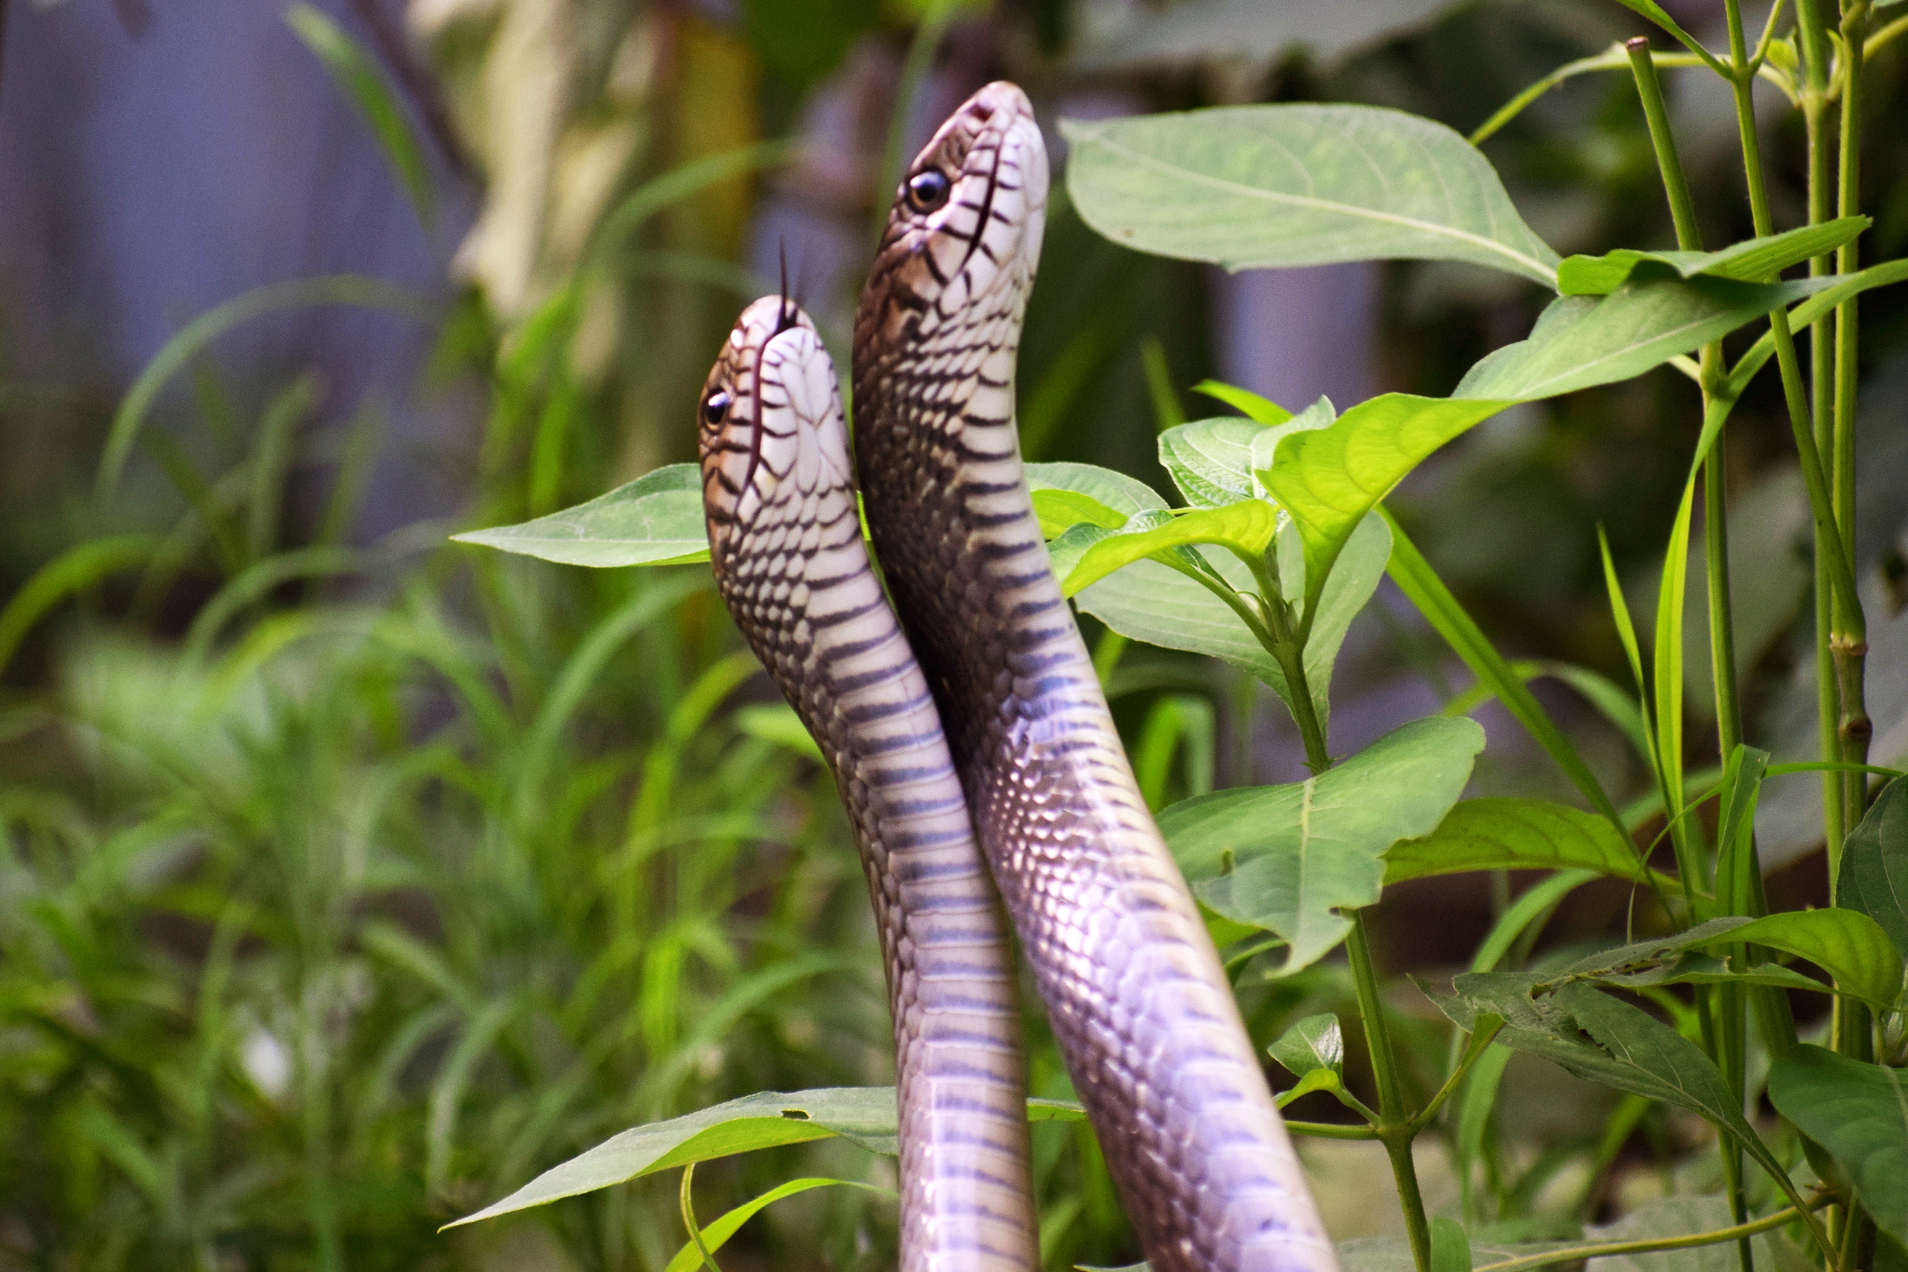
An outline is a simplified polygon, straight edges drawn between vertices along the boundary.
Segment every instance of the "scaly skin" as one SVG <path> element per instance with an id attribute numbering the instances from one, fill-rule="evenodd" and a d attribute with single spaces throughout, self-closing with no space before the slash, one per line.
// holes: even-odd
<path id="1" fill-rule="evenodd" d="M 1042 138 L 1021 90 L 1002 81 L 978 91 L 939 131 L 903 179 L 856 319 L 853 374 L 856 460 L 871 535 L 897 611 L 938 703 L 981 843 L 1029 960 L 1068 1068 L 1154 1272 L 1335 1272 L 1336 1261 L 1207 931 L 1139 793 L 1085 647 L 1053 575 L 1025 482 L 1013 417 L 1014 362 L 1041 242 L 1048 178 Z"/>
<path id="2" fill-rule="evenodd" d="M 833 366 L 806 314 L 771 296 L 752 305 L 737 323 L 704 388 L 699 432 L 706 519 L 718 588 L 743 634 L 822 748 L 853 821 L 883 943 L 897 1047 L 902 1272 L 1033 1272 L 1038 1266 L 1037 1231 L 1032 1210 L 1021 1030 L 1011 943 L 927 685 L 875 577 L 860 533 L 845 426 Z"/>

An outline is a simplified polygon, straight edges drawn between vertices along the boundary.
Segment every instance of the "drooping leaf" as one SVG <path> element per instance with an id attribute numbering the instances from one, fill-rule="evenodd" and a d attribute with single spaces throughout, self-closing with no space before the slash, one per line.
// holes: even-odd
<path id="1" fill-rule="evenodd" d="M 1824 278 L 1780 283 L 1751 283 L 1699 276 L 1688 280 L 1636 278 L 1602 297 L 1566 296 L 1550 302 L 1527 339 L 1497 350 L 1473 366 L 1462 379 L 1452 398 L 1509 401 L 1536 400 L 1630 378 L 1731 332 L 1778 307 L 1793 303 L 1833 284 Z"/>
<path id="2" fill-rule="evenodd" d="M 876 1151 L 892 1154 L 898 1118 L 893 1087 L 870 1088 L 828 1088 L 794 1093 L 762 1092 L 679 1117 L 630 1129 L 549 1170 L 505 1198 L 448 1226 L 467 1224 L 603 1188 L 663 1169 L 769 1147 L 839 1136 Z"/>
<path id="3" fill-rule="evenodd" d="M 1457 133 L 1434 121 L 1397 111 L 1367 106 L 1294 104 L 1221 108 L 1101 121 L 1063 120 L 1062 131 L 1072 148 L 1066 179 L 1073 203 L 1087 224 L 1115 243 L 1160 255 L 1217 263 L 1231 269 L 1304 266 L 1365 259 L 1408 258 L 1470 261 L 1554 286 L 1557 256 L 1521 219 L 1488 161 Z"/>
<path id="4" fill-rule="evenodd" d="M 865 1183 L 821 1177 L 790 1180 L 732 1209 L 699 1229 L 703 1249 L 713 1256 L 748 1220 L 774 1202 L 821 1187 L 844 1186 L 892 1196 L 888 1191 Z M 703 1255 L 693 1240 L 685 1243 L 666 1265 L 664 1272 L 694 1272 L 703 1265 Z"/>
<path id="5" fill-rule="evenodd" d="M 1255 438 L 1266 431 L 1267 427 L 1254 420 L 1229 416 L 1188 422 L 1161 434 L 1158 443 L 1159 459 L 1188 503 L 1195 507 L 1213 508 L 1258 496 L 1252 472 L 1252 445 Z"/>
<path id="6" fill-rule="evenodd" d="M 674 564 L 707 560 L 708 551 L 699 468 L 692 463 L 665 466 L 584 504 L 517 525 L 476 530 L 453 536 L 457 540 L 561 563 L 595 567 Z"/>
<path id="7" fill-rule="evenodd" d="M 1259 555 L 1270 545 L 1277 526 L 1275 508 L 1264 500 L 1244 499 L 1218 507 L 1200 509 L 1170 518 L 1162 524 L 1128 532 L 1113 532 L 1089 546 L 1063 580 L 1062 592 L 1070 597 L 1124 566 L 1167 550 L 1209 543 L 1228 551 Z"/>
<path id="8" fill-rule="evenodd" d="M 1898 1242 L 1908 1246 L 1908 1086 L 1899 1070 L 1846 1058 L 1818 1046 L 1803 1044 L 1773 1061 L 1768 1080 L 1769 1098 L 1781 1114 L 1828 1151 L 1850 1176 L 1863 1207 L 1879 1227 Z"/>
<path id="9" fill-rule="evenodd" d="M 403 185 L 421 222 L 428 228 L 432 220 L 434 199 L 428 171 L 416 139 L 377 60 L 324 12 L 301 0 L 285 9 L 285 21 L 324 66 L 336 84 L 364 118 Z"/>
<path id="10" fill-rule="evenodd" d="M 1564 259 L 1558 270 L 1558 290 L 1565 295 L 1601 295 L 1615 290 L 1639 268 L 1653 266 L 1673 271 L 1682 278 L 1705 276 L 1748 282 L 1774 282 L 1783 270 L 1815 256 L 1826 254 L 1862 233 L 1871 224 L 1870 217 L 1850 216 L 1769 236 L 1747 240 L 1714 252 L 1617 250 L 1598 256 L 1573 255 Z"/>
<path id="11" fill-rule="evenodd" d="M 1889 935 L 1898 949 L 1908 955 L 1908 781 L 1894 779 L 1882 791 L 1855 830 L 1846 839 L 1837 883 L 1836 904 L 1868 915 Z"/>
<path id="12" fill-rule="evenodd" d="M 1172 805 L 1159 814 L 1159 825 L 1199 898 L 1219 915 L 1276 933 L 1288 943 L 1287 961 L 1277 974 L 1288 975 L 1314 963 L 1343 939 L 1351 923 L 1337 911 L 1365 907 L 1378 900 L 1384 877 L 1383 853 L 1395 842 L 1433 829 L 1461 793 L 1485 737 L 1475 722 L 1434 717 L 1403 726 L 1331 770 L 1301 783 L 1220 792 Z"/>
<path id="13" fill-rule="evenodd" d="M 1341 1027 L 1336 1016 L 1328 1012 L 1302 1018 L 1285 1031 L 1269 1048 L 1269 1055 L 1295 1076 L 1301 1077 L 1315 1070 L 1327 1070 L 1334 1074 L 1342 1074 L 1344 1048 Z"/>
<path id="14" fill-rule="evenodd" d="M 1618 834 L 1607 818 L 1551 802 L 1531 798 L 1491 797 L 1458 802 L 1429 836 L 1397 842 L 1386 852 L 1386 884 L 1427 876 L 1487 869 L 1586 869 L 1633 880 L 1644 878 L 1641 856 L 1632 842 Z"/>

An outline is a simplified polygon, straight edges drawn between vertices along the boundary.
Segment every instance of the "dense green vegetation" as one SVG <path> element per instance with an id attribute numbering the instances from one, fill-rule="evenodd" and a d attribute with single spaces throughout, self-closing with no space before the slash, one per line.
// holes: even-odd
<path id="1" fill-rule="evenodd" d="M 1078 597 L 1144 784 L 1231 961 L 1253 1033 L 1297 1084 L 1327 1209 L 1385 1235 L 1347 1250 L 1354 1267 L 1532 1266 L 1547 1242 L 1675 1238 L 1756 1223 L 1738 1242 L 1657 1258 L 1898 1267 L 1908 1227 L 1908 1126 L 1897 1126 L 1908 786 L 1882 787 L 1862 727 L 1862 621 L 1876 650 L 1899 608 L 1901 497 L 1855 515 L 1861 468 L 1858 414 L 1900 427 L 1908 168 L 1900 9 L 1806 2 L 1746 28 L 1732 1 L 1714 54 L 1642 0 L 1546 15 L 1503 4 L 1328 33 L 1244 94 L 1172 70 L 1130 82 L 1162 107 L 1260 98 L 1398 105 L 1487 139 L 1488 163 L 1454 131 L 1394 112 L 1284 105 L 1067 125 L 1071 156 L 1022 358 L 1022 415 L 1058 570 Z M 641 106 L 665 132 L 537 292 L 472 289 L 447 310 L 372 279 L 298 281 L 239 298 L 187 327 L 71 456 L 76 507 L 61 543 L 22 561 L 0 624 L 8 680 L 0 733 L 0 1267 L 694 1267 L 685 1213 L 720 1244 L 733 1206 L 785 1194 L 713 1257 L 878 1268 L 893 1258 L 878 1098 L 777 1098 L 667 1156 L 712 1119 L 660 1131 L 595 1172 L 607 1187 L 501 1220 L 436 1232 L 612 1136 L 757 1093 L 878 1085 L 892 1076 L 882 984 L 859 868 L 832 788 L 708 589 L 693 494 L 663 468 L 571 524 L 620 532 L 589 570 L 443 542 L 446 531 L 532 522 L 684 453 L 706 355 L 756 281 L 734 265 L 753 173 L 785 162 L 793 107 L 864 29 L 927 62 L 959 12 L 939 7 L 917 24 L 848 3 L 803 27 L 782 4 L 754 4 L 738 32 L 673 17 L 678 73 Z M 350 532 L 377 437 L 376 403 L 315 429 L 311 379 L 260 386 L 218 356 L 220 335 L 269 311 L 307 305 L 378 307 L 438 333 L 419 392 L 486 391 L 465 516 L 362 545 Z M 1361 403 L 1279 405 L 1208 383 L 1197 268 L 1164 257 L 1260 266 L 1404 257 L 1386 288 L 1387 393 Z M 1138 1257 L 1039 1021 L 1032 1064 L 1043 1251 L 1055 1267 Z M 1013 76 L 1054 95 L 1172 29 L 1074 48 L 1063 4 L 978 27 Z M 419 141 L 372 54 L 312 10 L 293 14 L 431 217 Z M 1443 709 L 1349 755 L 1331 731 L 1332 702 L 1405 666 L 1429 680 Z M 1824 783 L 1809 882 L 1755 871 L 1755 810 Z M 1464 182 L 1479 198 L 1409 232 L 1359 216 L 1393 196 L 1343 157 L 1386 150 L 1383 172 Z M 1711 60 L 1740 116 L 1690 139 L 1653 109 L 1658 70 Z M 1303 182 L 1325 210 L 1231 212 L 1201 184 L 1216 174 L 1279 194 L 1291 177 L 1252 152 L 1268 136 L 1300 154 L 1324 136 Z M 1837 769 L 1797 776 L 1777 712 L 1793 664 Z M 1812 553 L 1757 533 L 1771 474 L 1818 523 Z M 1296 803 L 1329 801 L 1321 880 L 1291 885 Z M 1469 438 L 1373 512 L 1435 450 L 1514 403 L 1535 431 Z M 1313 772 L 1265 772 L 1253 744 L 1271 726 L 1296 735 Z M 1479 884 L 1471 932 L 1424 882 L 1454 876 Z M 1492 112 L 1560 65 L 1571 83 L 1513 116 Z M 717 69 L 759 65 L 751 96 L 716 103 Z M 1738 135 L 1758 75 L 1784 113 Z M 439 51 L 453 85 L 480 43 L 448 38 Z M 1391 1227 L 1369 1216 L 1381 1186 L 1408 1199 Z M 622 106 L 602 87 L 577 113 L 591 126 Z M 1602 48 L 1652 29 L 1656 59 Z M 296 468 L 331 468 L 314 511 Z M 1407 605 L 1368 604 L 1386 571 Z M 1459 927 L 1461 954 L 1423 935 Z"/>

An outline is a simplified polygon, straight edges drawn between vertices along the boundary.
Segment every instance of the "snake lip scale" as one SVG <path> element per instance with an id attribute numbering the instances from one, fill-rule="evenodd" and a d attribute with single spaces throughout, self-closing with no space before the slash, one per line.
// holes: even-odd
<path id="1" fill-rule="evenodd" d="M 742 631 L 822 745 L 853 818 L 888 962 L 900 1089 L 903 1271 L 980 1272 L 1033 1265 L 1011 951 L 1000 908 L 1019 936 L 1070 1076 L 1094 1126 L 1116 1186 L 1154 1272 L 1336 1272 L 1336 1260 L 1201 917 L 1136 787 L 1081 636 L 1053 576 L 1026 485 L 1014 422 L 1014 363 L 1044 226 L 1048 176 L 1044 145 L 1025 94 L 1000 81 L 977 91 L 939 130 L 902 179 L 856 316 L 853 355 L 855 430 L 851 465 L 829 361 L 805 319 L 778 331 L 782 301 L 760 300 L 742 316 L 704 390 L 702 444 L 705 502 L 717 582 Z M 888 593 L 885 600 L 862 543 L 852 488 L 857 484 Z"/>

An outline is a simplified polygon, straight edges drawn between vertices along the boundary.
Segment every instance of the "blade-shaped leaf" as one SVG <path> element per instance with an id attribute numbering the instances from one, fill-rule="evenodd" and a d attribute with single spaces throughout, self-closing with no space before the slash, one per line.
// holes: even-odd
<path id="1" fill-rule="evenodd" d="M 713 1256 L 748 1220 L 774 1202 L 820 1187 L 844 1186 L 892 1196 L 888 1191 L 865 1183 L 821 1177 L 790 1180 L 730 1210 L 700 1229 L 701 1247 Z M 665 1267 L 664 1272 L 694 1272 L 703 1265 L 703 1254 L 694 1241 L 685 1243 Z"/>
<path id="2" fill-rule="evenodd" d="M 1850 216 L 1769 236 L 1747 240 L 1715 252 L 1615 250 L 1600 256 L 1572 255 L 1559 265 L 1558 288 L 1563 295 L 1597 295 L 1611 293 L 1641 267 L 1647 270 L 1651 265 L 1671 270 L 1684 279 L 1700 275 L 1749 282 L 1774 282 L 1784 269 L 1831 251 L 1862 233 L 1872 222 L 1865 216 Z"/>
<path id="3" fill-rule="evenodd" d="M 1462 792 L 1485 735 L 1474 722 L 1433 717 L 1405 725 L 1334 768 L 1302 783 L 1227 791 L 1184 801 L 1161 811 L 1158 823 L 1198 896 L 1219 915 L 1276 933 L 1290 946 L 1280 976 L 1301 970 L 1331 950 L 1347 933 L 1351 922 L 1336 911 L 1365 907 L 1378 900 L 1384 877 L 1383 853 L 1396 841 L 1432 830 Z"/>
<path id="4" fill-rule="evenodd" d="M 434 201 L 429 174 L 420 149 L 376 59 L 325 13 L 301 0 L 285 9 L 285 20 L 309 49 L 321 60 L 337 85 L 352 101 L 376 137 L 393 169 L 401 180 L 421 221 L 430 226 Z"/>
<path id="5" fill-rule="evenodd" d="M 875 1151 L 893 1154 L 898 1112 L 893 1087 L 827 1088 L 794 1093 L 765 1092 L 737 1099 L 677 1118 L 632 1128 L 541 1174 L 509 1196 L 448 1226 L 470 1223 L 595 1190 L 668 1168 L 754 1150 L 840 1135 Z"/>
<path id="6" fill-rule="evenodd" d="M 1242 412 L 1248 418 L 1267 427 L 1280 424 L 1293 417 L 1294 413 L 1257 393 L 1223 382 L 1207 379 L 1192 386 L 1192 390 L 1230 405 Z"/>
<path id="7" fill-rule="evenodd" d="M 1899 949 L 1908 955 L 1908 781 L 1891 780 L 1845 843 L 1839 873 L 1836 897 L 1837 904 L 1867 915 L 1882 927 Z"/>
<path id="8" fill-rule="evenodd" d="M 1528 339 L 1496 350 L 1469 369 L 1452 398 L 1509 401 L 1535 400 L 1630 378 L 1731 332 L 1778 307 L 1789 305 L 1833 283 L 1822 278 L 1781 283 L 1751 283 L 1699 276 L 1689 280 L 1634 278 L 1604 297 L 1566 296 L 1554 301 L 1543 312 Z"/>
<path id="9" fill-rule="evenodd" d="M 1342 1074 L 1344 1048 L 1341 1028 L 1336 1015 L 1324 1013 L 1303 1018 L 1290 1027 L 1269 1048 L 1269 1055 L 1295 1076 L 1302 1077 L 1314 1070 L 1327 1070 L 1335 1074 Z"/>
<path id="10" fill-rule="evenodd" d="M 1364 259 L 1403 258 L 1461 260 L 1505 270 L 1554 287 L 1557 256 L 1521 219 L 1488 161 L 1457 133 L 1435 122 L 1398 111 L 1368 106 L 1290 104 L 1220 108 L 1101 121 L 1063 120 L 1062 132 L 1072 147 L 1066 181 L 1074 205 L 1088 225 L 1115 243 L 1160 255 L 1213 262 L 1231 269 L 1304 266 Z"/>
<path id="11" fill-rule="evenodd" d="M 1803 1044 L 1773 1061 L 1767 1087 L 1774 1107 L 1806 1135 L 1824 1147 L 1848 1173 L 1865 1210 L 1896 1241 L 1908 1246 L 1908 1087 L 1899 1070 L 1846 1058 L 1818 1046 Z"/>
<path id="12" fill-rule="evenodd" d="M 561 563 L 595 567 L 672 564 L 707 560 L 708 550 L 699 468 L 693 464 L 676 464 L 663 467 L 584 504 L 518 525 L 475 530 L 454 536 L 458 540 Z"/>
<path id="13" fill-rule="evenodd" d="M 1485 869 L 1587 869 L 1632 880 L 1643 878 L 1642 858 L 1632 842 L 1618 834 L 1607 818 L 1552 802 L 1528 798 L 1494 797 L 1462 801 L 1453 807 L 1431 835 L 1394 844 L 1386 853 L 1387 884 L 1420 877 Z"/>

